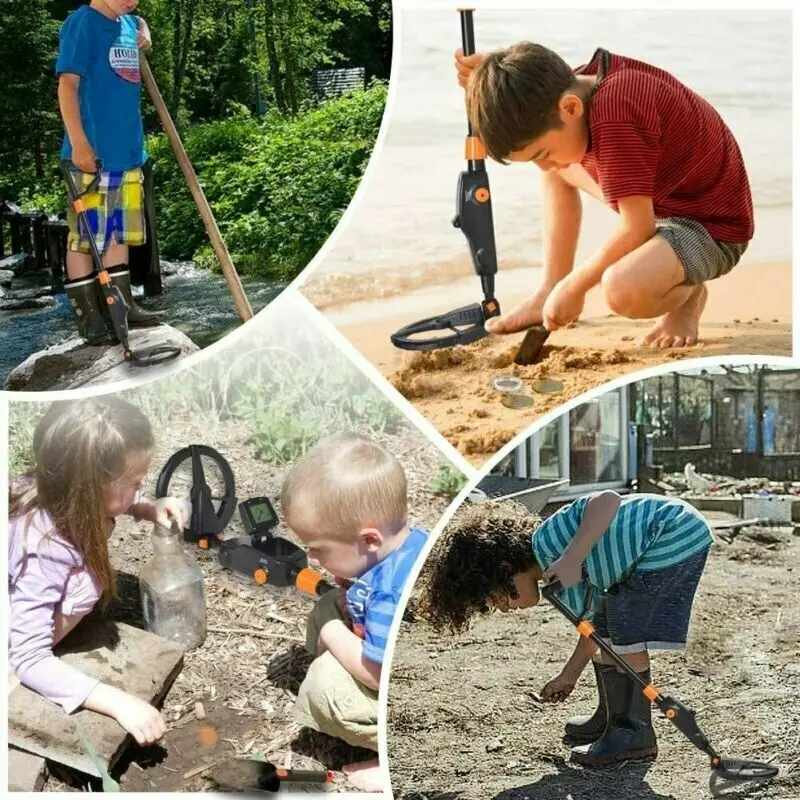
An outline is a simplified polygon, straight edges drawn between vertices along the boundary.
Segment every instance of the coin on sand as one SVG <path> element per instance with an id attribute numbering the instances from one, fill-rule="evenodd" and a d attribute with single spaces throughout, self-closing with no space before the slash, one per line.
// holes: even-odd
<path id="1" fill-rule="evenodd" d="M 532 396 L 516 393 L 511 393 L 509 394 L 503 394 L 501 398 L 501 403 L 508 408 L 521 409 L 532 407 L 534 403 Z"/>
<path id="2" fill-rule="evenodd" d="M 562 382 L 552 379 L 544 379 L 542 380 L 537 380 L 532 382 L 531 386 L 534 391 L 540 393 L 556 393 L 564 390 L 564 386 Z"/>

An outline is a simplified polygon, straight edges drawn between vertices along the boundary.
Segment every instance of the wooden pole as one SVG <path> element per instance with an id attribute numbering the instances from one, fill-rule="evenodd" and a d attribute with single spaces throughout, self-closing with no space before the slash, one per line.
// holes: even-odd
<path id="1" fill-rule="evenodd" d="M 140 66 L 143 81 L 170 141 L 172 147 L 203 221 L 212 246 L 219 261 L 233 297 L 234 303 L 241 318 L 245 322 L 254 316 L 250 305 L 210 207 L 172 119 L 161 95 L 145 55 L 140 52 Z"/>

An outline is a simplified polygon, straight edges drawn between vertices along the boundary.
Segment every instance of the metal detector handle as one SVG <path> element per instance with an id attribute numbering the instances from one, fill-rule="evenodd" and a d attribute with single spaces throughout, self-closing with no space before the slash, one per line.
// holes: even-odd
<path id="1" fill-rule="evenodd" d="M 101 159 L 96 159 L 96 172 L 93 179 L 84 191 L 79 191 L 74 182 L 72 176 L 73 162 L 68 159 L 61 160 L 61 165 L 67 179 L 70 199 L 73 203 L 81 197 L 96 190 L 100 183 L 102 178 L 103 162 Z"/>

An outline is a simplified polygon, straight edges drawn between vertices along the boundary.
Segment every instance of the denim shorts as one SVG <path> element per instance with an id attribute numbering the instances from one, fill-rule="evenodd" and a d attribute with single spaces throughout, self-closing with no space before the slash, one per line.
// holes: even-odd
<path id="1" fill-rule="evenodd" d="M 684 285 L 697 285 L 727 274 L 738 262 L 747 248 L 747 243 L 728 243 L 715 240 L 704 226 L 696 220 L 680 217 L 665 217 L 656 220 L 656 233 L 666 240 L 676 254 L 684 268 L 685 276 Z"/>
<path id="2" fill-rule="evenodd" d="M 694 596 L 707 559 L 709 547 L 675 565 L 656 571 L 634 571 L 623 581 L 607 591 L 593 620 L 597 633 L 619 653 L 625 654 L 657 649 L 681 650 L 685 646 Z"/>

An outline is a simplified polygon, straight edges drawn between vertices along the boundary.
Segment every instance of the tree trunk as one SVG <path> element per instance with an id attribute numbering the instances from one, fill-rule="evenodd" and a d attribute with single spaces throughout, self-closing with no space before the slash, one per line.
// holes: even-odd
<path id="1" fill-rule="evenodd" d="M 297 94 L 297 70 L 293 44 L 291 35 L 296 21 L 295 6 L 294 2 L 287 2 L 287 16 L 281 30 L 281 50 L 283 57 L 285 69 L 285 90 L 287 107 L 293 114 L 297 112 L 299 104 Z"/>
<path id="2" fill-rule="evenodd" d="M 282 113 L 286 113 L 287 107 L 282 82 L 280 64 L 275 43 L 275 12 L 273 0 L 264 0 L 264 27 L 266 43 L 266 48 L 269 66 L 269 79 L 274 91 L 277 104 Z"/>
<path id="3" fill-rule="evenodd" d="M 189 53 L 192 45 L 192 31 L 198 0 L 188 0 L 182 41 L 178 44 L 179 56 L 174 63 L 174 82 L 170 112 L 173 119 L 177 123 L 182 93 L 182 85 Z M 180 20 L 180 11 L 176 11 L 178 25 L 176 25 L 175 34 L 179 41 L 181 37 Z M 175 2 L 176 9 L 181 4 L 182 0 Z"/>

